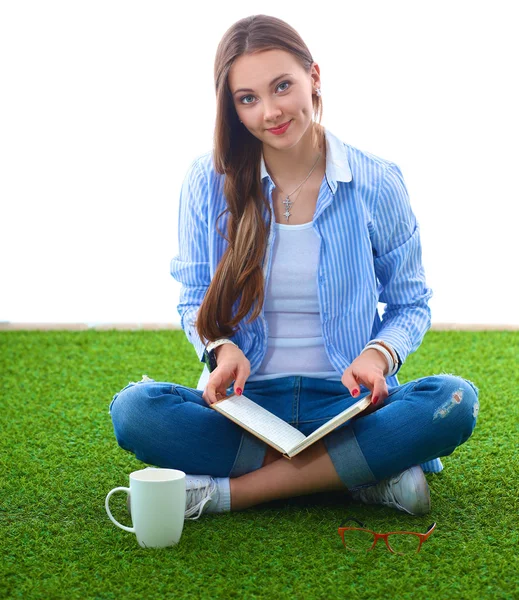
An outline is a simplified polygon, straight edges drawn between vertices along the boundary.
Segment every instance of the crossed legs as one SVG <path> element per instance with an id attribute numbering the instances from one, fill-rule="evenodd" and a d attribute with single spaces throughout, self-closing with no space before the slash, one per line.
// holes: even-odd
<path id="1" fill-rule="evenodd" d="M 235 478 L 230 478 L 231 500 L 231 510 L 241 510 L 268 501 L 325 491 L 338 490 L 346 490 L 334 467 L 330 457 L 322 440 L 314 444 L 290 460 L 281 456 L 277 451 L 268 448 L 263 465 L 260 469 Z"/>

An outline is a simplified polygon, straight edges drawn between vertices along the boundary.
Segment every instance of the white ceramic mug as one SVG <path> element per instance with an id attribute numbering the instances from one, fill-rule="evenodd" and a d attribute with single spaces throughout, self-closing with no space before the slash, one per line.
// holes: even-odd
<path id="1" fill-rule="evenodd" d="M 176 469 L 148 468 L 141 470 L 135 471 L 130 474 L 130 487 L 118 487 L 111 490 L 106 497 L 105 506 L 108 516 L 115 525 L 126 531 L 135 533 L 140 546 L 158 548 L 175 545 L 179 542 L 183 528 L 186 500 L 185 473 Z M 123 491 L 130 495 L 131 501 L 131 516 L 133 527 L 124 526 L 114 519 L 109 508 L 109 499 L 116 491 Z"/>

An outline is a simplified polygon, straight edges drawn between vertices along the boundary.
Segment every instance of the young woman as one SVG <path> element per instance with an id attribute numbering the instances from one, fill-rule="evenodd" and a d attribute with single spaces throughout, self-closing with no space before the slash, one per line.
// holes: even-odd
<path id="1" fill-rule="evenodd" d="M 205 366 L 196 390 L 179 384 L 149 380 L 130 384 L 114 397 L 110 407 L 117 442 L 147 464 L 184 470 L 187 474 L 186 518 L 198 518 L 202 512 L 240 510 L 266 501 L 329 490 L 346 490 L 356 501 L 384 504 L 416 515 L 430 511 L 430 494 L 424 471 L 437 472 L 443 468 L 439 457 L 449 455 L 472 435 L 478 412 L 477 388 L 469 381 L 453 375 L 426 376 L 400 386 L 396 374 L 409 354 L 417 349 L 430 325 L 429 297 L 421 261 L 420 235 L 401 171 L 396 164 L 346 144 L 321 125 L 322 103 L 320 69 L 297 32 L 281 19 L 258 14 L 238 21 L 225 33 L 217 49 L 215 67 L 217 110 L 213 150 L 195 158 L 182 184 L 179 215 L 179 254 L 171 261 L 172 276 L 182 284 L 179 310 L 183 329 Z M 230 393 L 244 394 L 307 434 L 365 395 L 372 394 L 372 406 L 289 461 L 209 406 Z M 386 305 L 381 319 L 377 310 L 378 301 Z"/>

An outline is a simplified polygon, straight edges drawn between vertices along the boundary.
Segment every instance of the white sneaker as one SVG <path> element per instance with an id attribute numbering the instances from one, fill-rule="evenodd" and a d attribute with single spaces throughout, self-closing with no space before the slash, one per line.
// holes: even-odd
<path id="1" fill-rule="evenodd" d="M 381 504 L 395 508 L 413 515 L 422 515 L 430 512 L 431 506 L 429 487 L 421 467 L 416 465 L 392 477 L 382 481 L 375 485 L 350 491 L 351 496 L 356 500 L 368 504 Z"/>
<path id="2" fill-rule="evenodd" d="M 186 475 L 186 504 L 185 519 L 195 520 L 199 518 L 205 509 L 209 508 L 208 503 L 213 499 L 215 503 L 218 499 L 218 487 L 216 482 L 213 477 L 202 475 Z"/>

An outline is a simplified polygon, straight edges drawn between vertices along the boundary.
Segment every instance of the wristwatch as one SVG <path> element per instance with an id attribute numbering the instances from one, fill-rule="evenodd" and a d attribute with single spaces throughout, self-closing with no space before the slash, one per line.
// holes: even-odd
<path id="1" fill-rule="evenodd" d="M 237 345 L 227 338 L 222 338 L 215 341 L 211 342 L 205 347 L 203 356 L 203 360 L 207 366 L 209 373 L 216 369 L 217 365 L 215 350 L 220 345 L 228 343 L 235 345 Z"/>
<path id="2" fill-rule="evenodd" d="M 204 350 L 203 359 L 210 373 L 217 367 L 216 356 L 215 351 L 216 350 L 212 349 L 208 352 L 207 346 Z"/>

